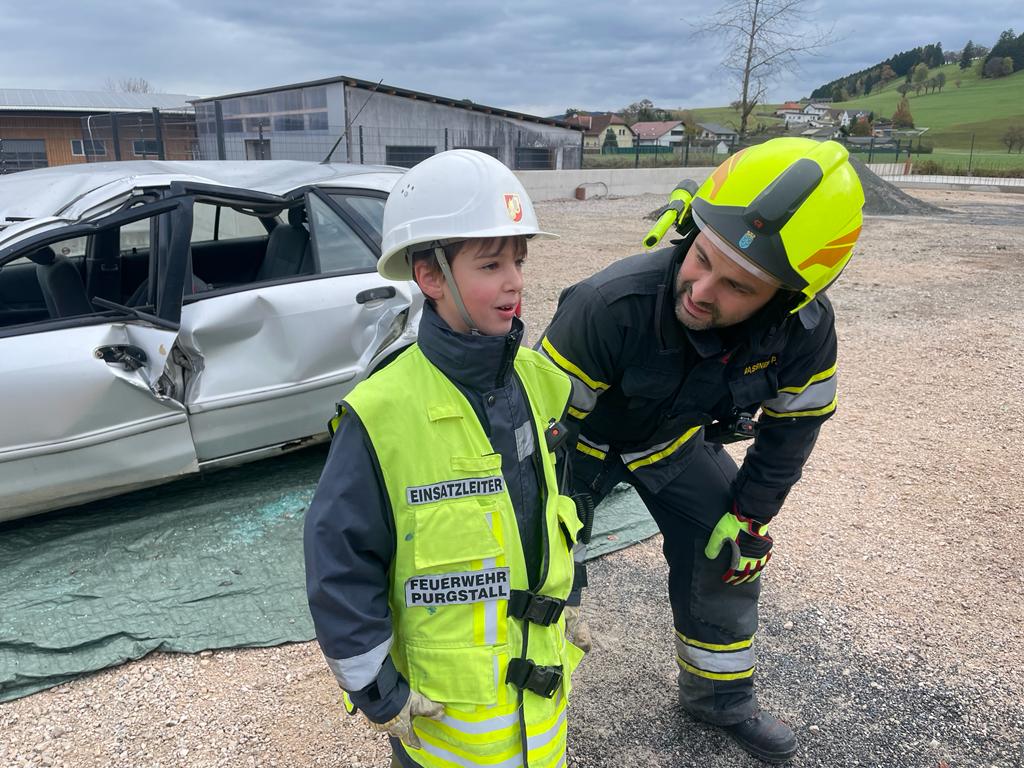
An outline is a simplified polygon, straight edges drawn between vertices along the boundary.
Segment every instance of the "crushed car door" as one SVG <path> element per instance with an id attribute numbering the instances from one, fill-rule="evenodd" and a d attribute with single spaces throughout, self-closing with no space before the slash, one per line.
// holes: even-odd
<path id="1" fill-rule="evenodd" d="M 389 282 L 375 272 L 379 247 L 315 189 L 283 198 L 264 244 L 265 251 L 256 274 L 234 285 L 221 286 L 185 299 L 179 345 L 197 363 L 186 394 L 193 434 L 200 462 L 233 461 L 246 452 L 300 444 L 308 438 L 326 436 L 326 422 L 333 414 L 335 405 L 381 356 L 412 340 L 406 336 L 410 306 L 415 300 L 410 284 Z M 219 219 L 223 231 L 226 218 L 254 213 L 254 209 L 243 210 L 244 198 L 231 205 L 222 199 Z M 216 259 L 217 243 L 193 241 L 193 249 L 205 259 Z M 233 231 L 251 233 L 250 227 L 235 223 Z M 197 277 L 204 278 L 201 260 L 196 261 Z M 224 253 L 233 253 L 230 243 L 224 242 Z"/>
<path id="2" fill-rule="evenodd" d="M 121 244 L 111 231 L 149 230 L 149 249 L 170 251 L 177 248 L 179 260 L 187 258 L 188 240 L 176 241 L 173 230 L 191 229 L 190 208 L 177 202 L 163 201 L 40 236 L 0 253 L 0 280 L 3 265 L 28 266 L 22 257 L 35 261 L 41 274 L 57 265 L 64 275 L 51 285 L 66 293 L 80 290 L 84 298 L 75 314 L 62 314 L 51 307 L 49 319 L 0 328 L 0 521 L 110 496 L 196 471 L 198 466 L 184 405 L 175 389 L 168 361 L 178 330 L 184 270 L 170 268 L 147 276 L 154 285 L 155 306 L 136 309 L 106 299 L 87 296 L 79 268 L 61 256 L 61 243 L 76 237 L 101 235 L 116 249 Z"/>

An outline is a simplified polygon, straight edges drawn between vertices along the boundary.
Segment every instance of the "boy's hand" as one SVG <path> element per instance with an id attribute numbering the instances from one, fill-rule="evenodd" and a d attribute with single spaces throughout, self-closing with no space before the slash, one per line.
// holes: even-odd
<path id="1" fill-rule="evenodd" d="M 444 715 L 444 706 L 431 700 L 415 691 L 410 689 L 410 694 L 405 704 L 396 716 L 384 723 L 375 723 L 370 721 L 371 728 L 377 731 L 385 732 L 413 748 L 417 749 L 421 748 L 421 744 L 413 728 L 413 719 L 418 716 L 427 717 L 439 721 Z"/>

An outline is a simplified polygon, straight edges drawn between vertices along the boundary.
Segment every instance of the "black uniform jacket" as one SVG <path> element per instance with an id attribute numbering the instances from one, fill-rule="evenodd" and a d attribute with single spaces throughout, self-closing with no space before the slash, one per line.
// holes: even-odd
<path id="1" fill-rule="evenodd" d="M 384 722 L 396 715 L 408 697 L 408 683 L 398 674 L 389 655 L 393 638 L 388 600 L 389 568 L 395 552 L 393 516 L 370 440 L 357 415 L 350 409 L 339 422 L 325 467 L 305 519 L 304 544 L 308 601 L 318 641 L 340 685 L 348 692 L 354 704 L 376 722 Z M 525 395 L 512 366 L 522 338 L 523 325 L 516 319 L 511 333 L 504 337 L 475 336 L 453 332 L 429 305 L 425 307 L 417 341 L 427 359 L 450 379 L 470 403 L 481 422 L 495 452 L 502 456 L 502 472 L 515 512 L 531 583 L 539 577 L 542 535 L 539 527 L 542 519 L 540 485 L 534 462 L 533 420 Z M 415 382 L 409 382 L 409 397 L 416 397 Z M 423 446 L 410 446 L 409 450 L 430 450 Z"/>
<path id="2" fill-rule="evenodd" d="M 733 485 L 734 497 L 742 513 L 764 521 L 775 515 L 798 478 L 815 442 L 821 423 L 836 410 L 836 339 L 832 306 L 822 294 L 794 315 L 782 304 L 792 298 L 779 296 L 752 317 L 737 326 L 718 330 L 690 331 L 675 316 L 675 280 L 693 235 L 675 246 L 627 258 L 564 290 L 552 321 L 538 347 L 571 377 L 573 384 L 569 427 L 579 431 L 576 455 L 623 461 L 643 486 L 655 494 L 682 471 L 704 434 L 694 427 L 732 419 L 737 411 L 754 414 L 761 408 L 758 431 Z M 708 519 L 714 520 L 727 510 L 720 510 Z"/>

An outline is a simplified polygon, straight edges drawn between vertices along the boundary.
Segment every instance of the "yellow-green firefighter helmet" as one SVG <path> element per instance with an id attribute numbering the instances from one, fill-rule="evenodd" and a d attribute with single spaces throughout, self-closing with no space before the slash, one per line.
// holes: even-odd
<path id="1" fill-rule="evenodd" d="M 691 205 L 695 223 L 718 243 L 728 246 L 730 256 L 746 261 L 754 273 L 764 273 L 783 287 L 803 295 L 794 312 L 834 282 L 849 261 L 862 226 L 863 188 L 844 147 L 833 141 L 820 142 L 802 138 L 779 138 L 739 151 L 722 163 L 700 187 Z"/>

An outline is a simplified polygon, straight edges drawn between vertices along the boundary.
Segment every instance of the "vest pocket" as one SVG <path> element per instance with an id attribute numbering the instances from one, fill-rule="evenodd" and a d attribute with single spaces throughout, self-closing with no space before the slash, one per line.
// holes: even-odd
<path id="1" fill-rule="evenodd" d="M 567 546 L 571 549 L 577 540 L 577 536 L 583 524 L 577 512 L 575 502 L 567 496 L 559 495 L 557 499 L 557 506 L 556 510 L 560 526 L 566 539 Z"/>
<path id="2" fill-rule="evenodd" d="M 450 648 L 423 647 L 409 645 L 406 649 L 410 687 L 432 700 L 457 707 L 461 705 L 493 705 L 497 703 L 497 685 L 499 677 L 503 680 L 507 659 L 501 664 L 501 658 L 491 646 Z"/>
<path id="3" fill-rule="evenodd" d="M 413 509 L 415 531 L 412 536 L 414 563 L 417 570 L 452 564 L 498 557 L 504 552 L 492 530 L 501 526 L 500 513 L 495 504 L 485 505 L 475 500 L 445 502 L 435 506 Z"/>

